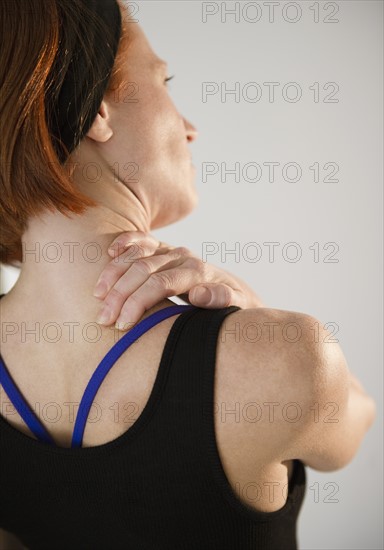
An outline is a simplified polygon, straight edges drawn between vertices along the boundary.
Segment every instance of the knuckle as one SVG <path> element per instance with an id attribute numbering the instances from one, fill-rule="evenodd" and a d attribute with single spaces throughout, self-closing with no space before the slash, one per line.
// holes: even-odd
<path id="1" fill-rule="evenodd" d="M 133 268 L 141 274 L 148 275 L 150 275 L 152 270 L 151 271 L 151 266 L 148 261 L 148 260 L 143 259 L 139 259 L 134 263 Z"/>
<path id="2" fill-rule="evenodd" d="M 106 299 L 105 300 L 106 305 L 111 306 L 124 300 L 124 296 L 117 288 L 113 287 L 108 294 Z"/>
<path id="3" fill-rule="evenodd" d="M 169 275 L 167 273 L 163 272 L 157 272 L 153 274 L 152 275 L 149 281 L 152 286 L 156 289 L 163 290 L 161 291 L 166 290 L 170 292 L 174 292 L 173 287 L 173 281 Z M 174 294 L 170 294 L 168 295 L 172 295 Z"/>
<path id="4" fill-rule="evenodd" d="M 142 301 L 137 293 L 133 293 L 129 298 L 122 308 L 122 312 L 125 313 L 130 314 L 131 310 L 132 304 L 136 304 L 137 305 L 142 306 Z"/>
<path id="5" fill-rule="evenodd" d="M 173 249 L 175 253 L 179 254 L 181 256 L 191 256 L 192 252 L 186 247 L 182 246 L 178 247 L 175 247 L 177 248 Z"/>
<path id="6" fill-rule="evenodd" d="M 189 265 L 192 269 L 197 271 L 200 275 L 205 275 L 205 274 L 207 270 L 207 264 L 204 263 L 200 258 L 194 257 L 188 260 Z"/>

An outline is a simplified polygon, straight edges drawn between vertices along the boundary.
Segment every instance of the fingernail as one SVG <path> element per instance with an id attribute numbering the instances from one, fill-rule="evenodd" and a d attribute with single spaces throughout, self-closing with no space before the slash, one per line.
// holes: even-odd
<path id="1" fill-rule="evenodd" d="M 108 324 L 109 321 L 111 317 L 111 311 L 107 308 L 102 308 L 99 312 L 96 321 L 99 324 Z"/>
<path id="2" fill-rule="evenodd" d="M 212 296 L 211 292 L 207 287 L 201 286 L 194 290 L 193 297 L 194 300 L 199 301 L 204 301 L 207 305 L 211 300 Z"/>
<path id="3" fill-rule="evenodd" d="M 114 252 L 119 251 L 119 249 L 123 247 L 122 243 L 120 241 L 116 241 L 108 248 L 108 252 Z"/>
<path id="4" fill-rule="evenodd" d="M 93 295 L 96 297 L 100 297 L 106 294 L 108 290 L 108 287 L 105 281 L 100 281 L 96 286 Z"/>
<path id="5" fill-rule="evenodd" d="M 134 324 L 134 323 L 126 321 L 123 321 L 125 320 L 119 318 L 116 322 L 115 324 L 115 328 L 118 330 L 126 331 L 131 327 L 129 326 Z"/>

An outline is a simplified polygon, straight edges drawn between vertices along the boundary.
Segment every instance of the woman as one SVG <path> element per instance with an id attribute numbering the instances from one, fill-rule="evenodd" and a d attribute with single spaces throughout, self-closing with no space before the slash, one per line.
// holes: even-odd
<path id="1" fill-rule="evenodd" d="M 375 415 L 375 404 L 349 371 L 339 345 L 325 343 L 328 333 L 323 328 L 313 340 L 314 317 L 305 314 L 262 307 L 256 295 L 236 277 L 197 261 L 186 249 L 153 242 L 148 231 L 180 220 L 194 209 L 197 199 L 188 144 L 196 138 L 196 129 L 178 113 L 167 92 L 167 69 L 153 51 L 139 25 L 130 19 L 124 5 L 113 0 L 34 0 L 28 13 L 22 0 L 1 6 L 1 137 L 1 262 L 22 264 L 21 275 L 12 290 L 1 299 L 2 335 L 0 370 L 0 452 L 0 528 L 16 536 L 29 550 L 49 548 L 226 549 L 297 549 L 296 522 L 305 496 L 305 465 L 324 472 L 344 467 L 354 456 Z M 205 283 L 215 292 L 227 292 L 224 303 L 197 302 L 191 290 Z M 295 343 L 283 336 L 292 324 L 302 335 Z M 190 304 L 176 306 L 168 297 L 180 295 L 188 297 Z M 324 422 L 329 403 L 334 404 L 334 422 Z M 122 251 L 127 240 L 141 245 Z M 118 239 L 114 253 L 107 250 Z M 258 327 L 269 327 L 255 337 Z"/>

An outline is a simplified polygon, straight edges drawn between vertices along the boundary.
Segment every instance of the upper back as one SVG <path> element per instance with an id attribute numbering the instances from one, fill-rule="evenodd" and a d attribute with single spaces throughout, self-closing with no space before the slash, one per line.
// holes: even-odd
<path id="1" fill-rule="evenodd" d="M 10 307 L 4 308 L 4 297 L 0 302 L 2 309 L 2 338 L 0 351 L 7 366 L 22 393 L 31 405 L 39 411 L 53 403 L 61 416 L 50 422 L 49 410 L 43 419 L 60 445 L 69 446 L 70 428 L 73 424 L 73 408 L 66 405 L 79 403 L 87 384 L 97 365 L 109 350 L 123 334 L 104 327 L 96 339 L 94 333 L 75 330 L 62 331 L 59 338 L 55 338 L 57 333 L 48 326 L 57 324 L 63 328 L 64 323 L 47 323 L 45 319 L 34 319 L 33 323 L 28 321 L 28 312 L 24 319 L 15 318 Z M 264 308 L 249 310 L 234 309 L 220 323 L 217 341 L 215 380 L 215 395 L 222 410 L 235 402 L 240 406 L 242 422 L 235 421 L 237 433 L 241 434 L 241 427 L 262 427 L 258 437 L 258 442 L 271 437 L 265 431 L 271 424 L 270 415 L 275 413 L 263 410 L 259 422 L 249 422 L 253 411 L 245 405 L 250 401 L 256 401 L 258 410 L 270 406 L 262 404 L 268 401 L 287 398 L 288 394 L 281 392 L 296 368 L 295 397 L 306 391 L 300 371 L 302 364 L 292 364 L 291 357 L 297 357 L 297 348 L 301 348 L 302 344 L 295 344 L 291 354 L 284 330 L 291 339 L 291 334 L 285 327 L 288 318 L 297 321 L 301 320 L 301 314 Z M 120 408 L 129 403 L 133 403 L 137 413 L 143 408 L 152 388 L 166 341 L 179 314 L 162 321 L 140 337 L 116 362 L 101 385 L 95 400 L 95 406 L 107 411 L 118 402 Z M 112 439 L 114 434 L 127 429 L 127 422 L 122 422 L 119 414 L 111 415 L 103 414 L 102 421 L 89 424 L 84 435 L 84 446 L 91 446 Z M 26 433 L 31 433 L 16 412 L 8 416 L 9 421 Z M 171 302 L 165 301 L 145 315 L 169 306 Z M 3 403 L 8 403 L 7 396 L 0 384 L 0 397 Z M 18 329 L 10 330 L 5 327 L 14 326 Z"/>
<path id="2" fill-rule="evenodd" d="M 60 447 L 70 447 L 76 412 L 87 385 L 100 362 L 114 345 L 124 336 L 122 332 L 102 327 L 90 329 L 86 332 L 79 327 L 69 327 L 67 321 L 49 323 L 44 319 L 33 318 L 33 323 L 14 317 L 8 308 L 2 308 L 2 328 L 3 334 L 0 351 L 7 367 L 21 392 Z M 111 441 L 129 429 L 144 407 L 151 392 L 165 344 L 172 326 L 180 314 L 163 320 L 133 343 L 114 364 L 103 381 L 95 397 L 84 434 L 83 447 L 91 447 Z M 11 405 L 9 399 L 0 383 L 0 414 L 6 415 L 8 422 L 27 435 L 34 436 L 16 410 Z M 169 306 L 171 301 L 149 311 L 142 319 L 154 312 Z M 55 338 L 55 331 L 48 327 L 55 324 L 60 327 L 60 338 Z M 17 326 L 13 334 L 5 334 L 6 326 Z"/>
<path id="3" fill-rule="evenodd" d="M 149 388 L 149 398 L 143 409 L 135 412 L 138 417 L 131 427 L 121 419 L 122 434 L 116 438 L 109 436 L 110 443 L 77 449 L 51 448 L 16 432 L 0 422 L 0 442 L 3 459 L 0 477 L 3 511 L 0 515 L 6 530 L 17 515 L 20 530 L 24 529 L 24 541 L 33 548 L 33 541 L 38 539 L 40 544 L 54 532 L 59 534 L 63 545 L 71 546 L 73 533 L 64 530 L 63 516 L 67 525 L 82 523 L 82 529 L 76 531 L 77 542 L 86 545 L 105 544 L 106 536 L 118 549 L 120 539 L 124 544 L 155 540 L 158 548 L 176 547 L 182 535 L 186 549 L 200 547 L 208 543 L 211 548 L 233 548 L 238 544 L 245 548 L 278 546 L 284 538 L 290 548 L 295 548 L 295 523 L 302 500 L 305 477 L 302 465 L 296 460 L 287 491 L 286 469 L 283 465 L 263 464 L 258 459 L 254 460 L 252 470 L 247 446 L 239 446 L 245 432 L 226 422 L 220 422 L 215 433 L 212 416 L 217 404 L 211 400 L 225 402 L 231 395 L 225 380 L 225 374 L 232 376 L 229 363 L 215 354 L 222 349 L 217 336 L 225 330 L 225 321 L 236 320 L 239 310 L 232 308 L 210 311 L 197 308 L 177 317 L 168 329 L 169 334 L 148 333 L 129 349 L 119 375 L 111 383 L 102 411 L 108 413 L 124 412 L 124 420 L 131 419 L 129 411 L 121 407 L 125 400 L 132 401 L 132 387 L 136 384 Z M 265 510 L 266 501 L 254 497 L 255 488 L 272 482 L 281 484 L 281 496 L 272 502 L 274 508 Z M 231 378 L 234 392 L 243 402 L 244 382 L 235 376 Z M 244 465 L 244 470 L 232 470 L 229 461 L 237 457 L 237 467 Z M 263 442 L 255 442 L 251 455 L 256 456 Z M 37 521 L 37 517 L 45 517 L 44 536 Z M 41 399 L 46 398 L 37 384 L 33 390 Z M 41 366 L 40 374 L 49 374 L 49 364 Z M 153 354 L 160 350 L 161 365 Z M 235 372 L 239 364 L 232 361 L 232 368 Z M 155 375 L 150 383 L 148 372 Z M 28 382 L 33 381 L 33 375 L 28 375 Z M 147 346 L 148 362 L 144 361 Z M 24 394 L 29 389 L 25 383 Z"/>
<path id="4" fill-rule="evenodd" d="M 215 354 L 211 357 L 215 362 L 214 394 L 216 434 L 223 461 L 229 465 L 232 458 L 237 461 L 236 472 L 249 470 L 248 463 L 254 471 L 272 464 L 285 480 L 287 471 L 280 465 L 292 457 L 284 455 L 286 435 L 293 424 L 297 425 L 295 418 L 308 403 L 309 389 L 313 379 L 307 343 L 310 318 L 298 313 L 267 308 L 247 309 L 234 308 L 219 323 Z M 71 343 L 64 333 L 59 341 L 53 342 L 39 334 L 47 323 L 37 321 L 39 335 L 34 334 L 29 323 L 22 330 L 23 320 L 10 317 L 10 312 L 6 309 L 2 326 L 15 323 L 19 330 L 13 335 L 2 339 L 0 351 L 6 364 L 23 395 L 40 416 L 42 421 L 59 446 L 70 447 L 75 414 L 85 389 L 97 365 L 117 340 L 116 332 L 104 328 L 100 338 L 74 338 Z M 152 390 L 166 341 L 179 314 L 163 321 L 141 336 L 116 362 L 100 386 L 84 433 L 83 446 L 89 447 L 110 441 L 127 431 L 144 408 Z M 34 437 L 18 413 L 12 407 L 4 390 L 0 384 L 1 414 L 6 415 L 9 423 L 27 435 Z M 238 452 L 233 452 L 234 448 L 241 449 L 241 461 Z M 156 309 L 162 309 L 170 304 L 166 302 Z"/>

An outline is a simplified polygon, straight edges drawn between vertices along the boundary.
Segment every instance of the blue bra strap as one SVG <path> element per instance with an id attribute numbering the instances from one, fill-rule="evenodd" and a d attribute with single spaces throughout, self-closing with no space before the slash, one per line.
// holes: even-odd
<path id="1" fill-rule="evenodd" d="M 92 376 L 88 384 L 81 400 L 75 424 L 72 440 L 72 447 L 81 447 L 83 436 L 88 415 L 96 394 L 101 384 L 113 365 L 130 345 L 151 328 L 163 320 L 170 317 L 196 307 L 192 305 L 174 305 L 155 312 L 143 320 L 135 326 L 116 343 L 105 356 L 99 364 Z"/>
<path id="2" fill-rule="evenodd" d="M 12 403 L 31 431 L 38 439 L 50 444 L 55 445 L 54 441 L 31 407 L 26 402 L 18 388 L 12 379 L 1 357 L 0 358 L 0 382 L 10 399 Z"/>

